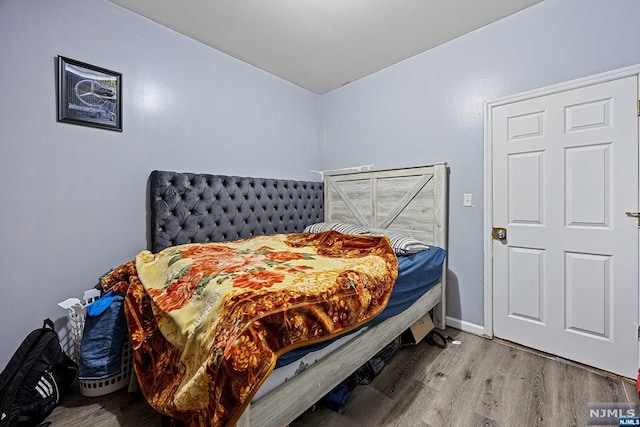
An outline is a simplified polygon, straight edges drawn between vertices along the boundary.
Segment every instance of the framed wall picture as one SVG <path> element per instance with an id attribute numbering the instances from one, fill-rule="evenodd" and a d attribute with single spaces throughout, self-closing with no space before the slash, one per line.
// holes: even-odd
<path id="1" fill-rule="evenodd" d="M 121 73 L 116 72 L 64 57 L 58 56 L 58 121 L 118 131 L 122 132 L 122 77 Z"/>

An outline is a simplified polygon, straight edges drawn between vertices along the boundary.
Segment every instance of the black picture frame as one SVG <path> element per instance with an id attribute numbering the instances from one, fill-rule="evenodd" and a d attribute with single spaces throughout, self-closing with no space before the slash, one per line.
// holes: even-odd
<path id="1" fill-rule="evenodd" d="M 122 77 L 121 73 L 92 65 L 62 56 L 58 56 L 58 86 L 57 90 L 58 102 L 57 121 L 111 130 L 122 132 Z"/>

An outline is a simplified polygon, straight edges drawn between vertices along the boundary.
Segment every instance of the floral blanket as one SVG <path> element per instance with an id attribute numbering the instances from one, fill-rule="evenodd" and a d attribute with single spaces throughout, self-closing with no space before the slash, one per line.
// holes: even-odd
<path id="1" fill-rule="evenodd" d="M 193 426 L 223 426 L 235 424 L 252 397 L 274 367 L 278 355 L 300 346 L 328 339 L 356 328 L 380 313 L 387 304 L 397 273 L 397 260 L 387 238 L 382 236 L 358 236 L 329 231 L 322 233 L 262 236 L 232 242 L 184 245 L 168 248 L 154 255 L 147 251 L 140 252 L 135 259 L 119 267 L 104 278 L 102 283 L 105 290 L 113 289 L 126 295 L 125 305 L 137 376 L 143 393 L 151 405 L 164 414 Z"/>

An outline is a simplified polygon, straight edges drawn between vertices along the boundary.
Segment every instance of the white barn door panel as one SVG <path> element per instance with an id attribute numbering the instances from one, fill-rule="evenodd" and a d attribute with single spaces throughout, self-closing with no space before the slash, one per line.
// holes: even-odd
<path id="1" fill-rule="evenodd" d="M 638 121 L 637 110 L 638 88 L 637 75 L 497 106 L 492 111 L 492 164 L 493 226 L 506 228 L 506 240 L 493 240 L 493 323 L 495 336 L 635 379 L 638 367 L 638 226 L 636 219 L 625 216 L 625 211 L 638 211 Z"/>

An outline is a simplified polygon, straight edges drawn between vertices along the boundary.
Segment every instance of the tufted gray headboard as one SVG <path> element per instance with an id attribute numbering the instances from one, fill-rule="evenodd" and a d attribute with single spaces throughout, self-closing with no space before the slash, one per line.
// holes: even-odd
<path id="1" fill-rule="evenodd" d="M 151 251 L 155 253 L 167 247 L 184 243 L 234 240 L 251 236 L 283 233 L 302 232 L 307 225 L 323 220 L 323 184 L 319 182 L 284 180 L 173 172 L 156 170 L 150 174 L 150 235 Z"/>

